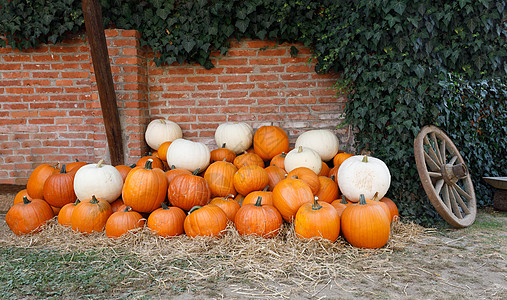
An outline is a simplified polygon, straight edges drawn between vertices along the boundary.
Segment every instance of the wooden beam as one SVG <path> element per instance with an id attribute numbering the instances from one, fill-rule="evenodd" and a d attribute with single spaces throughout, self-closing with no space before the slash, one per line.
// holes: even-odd
<path id="1" fill-rule="evenodd" d="M 123 146 L 120 121 L 109 59 L 101 12 L 101 7 L 97 0 L 82 0 L 82 7 L 86 30 L 94 69 L 106 134 L 112 165 L 124 164 L 124 159 Z"/>

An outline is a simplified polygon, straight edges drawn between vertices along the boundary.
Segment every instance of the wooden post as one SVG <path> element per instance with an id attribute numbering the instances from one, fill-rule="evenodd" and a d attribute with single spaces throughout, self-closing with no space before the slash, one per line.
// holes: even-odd
<path id="1" fill-rule="evenodd" d="M 82 7 L 86 31 L 90 47 L 91 56 L 94 69 L 106 134 L 112 165 L 118 165 L 124 163 L 123 145 L 119 115 L 116 100 L 113 81 L 104 31 L 101 12 L 101 7 L 97 0 L 82 0 Z"/>

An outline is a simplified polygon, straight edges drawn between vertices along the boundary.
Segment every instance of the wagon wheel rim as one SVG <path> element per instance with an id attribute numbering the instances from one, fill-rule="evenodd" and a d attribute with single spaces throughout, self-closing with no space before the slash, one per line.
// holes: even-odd
<path id="1" fill-rule="evenodd" d="M 470 226 L 475 221 L 476 215 L 476 199 L 473 185 L 469 171 L 463 159 L 458 150 L 450 138 L 441 130 L 435 126 L 430 125 L 422 128 L 414 141 L 414 152 L 418 173 L 424 189 L 430 201 L 442 218 L 452 226 L 456 228 L 461 228 Z"/>

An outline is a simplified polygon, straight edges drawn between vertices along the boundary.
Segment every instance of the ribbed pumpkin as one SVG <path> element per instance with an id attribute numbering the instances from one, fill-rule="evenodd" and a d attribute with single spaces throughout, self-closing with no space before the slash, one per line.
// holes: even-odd
<path id="1" fill-rule="evenodd" d="M 340 217 L 341 217 L 342 214 L 344 210 L 347 206 L 351 204 L 351 202 L 346 201 L 346 200 L 344 196 L 340 199 L 337 199 L 332 202 L 331 203 L 331 204 L 337 211 Z"/>
<path id="2" fill-rule="evenodd" d="M 114 167 L 119 171 L 121 176 L 122 176 L 123 180 L 124 183 L 125 181 L 125 180 L 128 175 L 128 174 L 132 169 L 132 168 L 136 166 L 135 164 L 131 166 L 123 165 L 118 165 Z"/>
<path id="3" fill-rule="evenodd" d="M 228 219 L 229 220 L 233 222 L 236 214 L 240 207 L 241 207 L 239 203 L 235 200 L 234 199 L 234 195 L 231 194 L 224 197 L 216 197 L 211 200 L 209 204 L 210 205 L 215 205 L 221 208 L 225 213 Z"/>
<path id="4" fill-rule="evenodd" d="M 24 190 L 19 191 L 16 195 L 13 201 L 12 205 L 14 205 L 18 203 L 23 202 L 23 198 L 26 196 L 28 200 L 32 200 L 32 199 L 28 194 L 27 189 L 22 189 Z"/>
<path id="5" fill-rule="evenodd" d="M 149 156 L 144 156 L 139 159 L 136 163 L 136 166 L 141 168 L 145 167 L 146 163 L 148 160 L 152 160 L 151 166 L 154 170 L 154 168 L 158 168 L 162 170 L 164 170 L 164 165 L 161 159 L 152 155 L 147 155 Z"/>
<path id="6" fill-rule="evenodd" d="M 45 163 L 40 165 L 33 170 L 29 177 L 27 184 L 27 191 L 29 196 L 34 199 L 44 199 L 43 190 L 44 184 L 48 177 L 51 175 L 59 172 L 58 164 L 54 165 L 50 165 Z"/>
<path id="7" fill-rule="evenodd" d="M 278 209 L 284 220 L 290 223 L 293 222 L 295 216 L 299 208 L 306 203 L 313 202 L 314 196 L 309 186 L 303 181 L 299 179 L 288 178 L 279 182 L 275 187 L 273 191 L 273 205 Z"/>
<path id="8" fill-rule="evenodd" d="M 124 210 L 115 212 L 108 218 L 105 227 L 105 231 L 106 235 L 110 238 L 117 238 L 122 236 L 130 231 L 143 227 L 145 223 L 145 219 L 138 212 L 134 211 L 129 207 L 126 207 Z"/>
<path id="9" fill-rule="evenodd" d="M 173 141 L 164 141 L 159 147 L 157 151 L 159 159 L 165 162 L 167 162 L 167 152 L 169 147 L 172 142 Z"/>
<path id="10" fill-rule="evenodd" d="M 304 203 L 298 210 L 295 217 L 294 225 L 296 235 L 300 238 L 306 238 L 306 239 L 319 237 L 334 242 L 338 238 L 340 231 L 340 218 L 335 208 L 329 203 L 318 201 L 318 197 L 315 197 L 313 203 Z"/>
<path id="11" fill-rule="evenodd" d="M 103 231 L 106 224 L 107 220 L 110 216 L 112 214 L 112 210 L 109 202 L 101 199 L 97 199 L 93 194 L 91 199 L 85 200 L 80 202 L 74 209 L 71 216 L 71 226 L 74 231 L 80 232 L 86 234 L 94 232 L 99 232 Z"/>
<path id="12" fill-rule="evenodd" d="M 174 178 L 169 185 L 167 194 L 169 202 L 174 206 L 176 206 L 186 211 L 188 211 L 195 206 L 202 206 L 207 204 L 210 200 L 211 194 L 208 183 L 204 178 L 197 175 L 199 171 L 198 169 L 189 175 L 181 175 Z"/>
<path id="13" fill-rule="evenodd" d="M 266 171 L 268 175 L 268 186 L 269 184 L 268 190 L 272 191 L 276 185 L 277 183 L 286 178 L 287 174 L 284 170 L 277 166 L 272 165 L 274 166 L 269 166 L 265 168 Z"/>
<path id="14" fill-rule="evenodd" d="M 236 195 L 237 193 L 235 188 L 233 179 L 234 175 L 238 170 L 232 163 L 225 161 L 217 161 L 210 164 L 206 170 L 204 174 L 204 178 L 208 183 L 211 194 L 211 197 L 224 197 L 231 194 Z"/>
<path id="15" fill-rule="evenodd" d="M 266 161 L 270 161 L 273 157 L 283 152 L 288 152 L 289 148 L 289 139 L 287 133 L 281 128 L 277 126 L 261 126 L 254 134 L 253 142 L 253 146 L 256 154 L 258 154 L 262 159 Z"/>
<path id="16" fill-rule="evenodd" d="M 17 235 L 32 233 L 40 231 L 42 225 L 54 217 L 54 212 L 48 203 L 41 199 L 35 199 L 29 200 L 25 195 L 23 202 L 13 205 L 8 211 L 5 217 L 5 220 L 10 229 Z"/>
<path id="17" fill-rule="evenodd" d="M 132 170 L 127 177 L 123 186 L 122 197 L 124 204 L 129 207 L 138 212 L 151 212 L 160 207 L 161 203 L 166 199 L 167 187 L 168 189 L 167 179 L 163 171 L 158 168 L 152 168 L 152 159 L 146 161 L 144 168 L 137 167 Z"/>
<path id="18" fill-rule="evenodd" d="M 373 249 L 382 247 L 388 242 L 390 231 L 390 225 L 389 218 L 381 206 L 373 204 L 366 203 L 364 195 L 361 193 L 359 203 L 349 205 L 343 212 L 341 218 L 341 224 L 342 232 L 345 238 L 352 246 L 360 248 L 366 248 Z"/>
<path id="19" fill-rule="evenodd" d="M 236 214 L 234 221 L 237 230 L 240 235 L 255 235 L 267 238 L 275 237 L 279 232 L 283 224 L 282 216 L 274 206 L 267 204 L 262 204 L 262 197 L 258 196 L 255 204 L 246 204 L 241 207 Z"/>
<path id="20" fill-rule="evenodd" d="M 73 187 L 74 173 L 68 173 L 66 170 L 66 166 L 63 164 L 60 173 L 56 173 L 49 176 L 45 182 L 43 190 L 44 200 L 48 202 L 52 206 L 60 208 L 67 204 L 72 203 L 77 199 Z"/>
<path id="21" fill-rule="evenodd" d="M 168 206 L 164 203 L 162 203 L 162 207 L 152 212 L 149 216 L 147 220 L 147 227 L 149 228 L 158 235 L 162 237 L 172 237 L 180 235 L 184 233 L 184 226 L 183 226 L 186 215 L 185 213 L 181 208 L 173 206 Z"/>
<path id="22" fill-rule="evenodd" d="M 269 181 L 268 175 L 265 169 L 257 165 L 250 165 L 241 167 L 234 175 L 233 178 L 234 182 L 234 186 L 237 192 L 243 195 L 246 195 L 252 191 L 265 189 L 264 188 L 268 185 Z"/>
<path id="23" fill-rule="evenodd" d="M 66 171 L 69 172 L 77 172 L 77 170 L 83 166 L 89 164 L 87 163 L 82 161 L 78 161 L 76 158 L 75 162 L 70 163 L 66 165 Z"/>
<path id="24" fill-rule="evenodd" d="M 246 195 L 244 199 L 243 200 L 242 205 L 250 204 L 254 204 L 258 201 L 258 197 L 261 197 L 261 204 L 264 205 L 266 204 L 273 205 L 273 195 L 272 191 L 268 191 L 264 189 L 265 190 L 259 191 L 253 191 Z"/>
<path id="25" fill-rule="evenodd" d="M 342 163 L 347 159 L 355 155 L 353 154 L 344 152 L 340 152 L 336 154 L 333 159 L 333 166 L 339 168 Z"/>
<path id="26" fill-rule="evenodd" d="M 263 168 L 264 168 L 265 164 L 263 160 L 260 156 L 255 153 L 245 151 L 244 153 L 239 155 L 233 160 L 233 164 L 239 169 L 244 166 L 249 165 L 257 165 Z"/>
<path id="27" fill-rule="evenodd" d="M 378 201 L 386 204 L 390 211 L 391 221 L 391 222 L 395 222 L 399 220 L 399 212 L 397 206 L 394 201 L 389 198 L 385 197 L 384 197 Z"/>
<path id="28" fill-rule="evenodd" d="M 169 185 L 171 182 L 176 176 L 188 174 L 189 175 L 193 173 L 185 169 L 177 168 L 176 168 L 173 164 L 169 170 L 165 172 L 166 177 Z"/>
<path id="29" fill-rule="evenodd" d="M 334 178 L 330 178 L 325 176 L 319 176 L 318 179 L 320 183 L 320 188 L 316 195 L 319 199 L 319 201 L 330 203 L 337 199 L 338 199 L 339 194 L 339 190 L 338 186 L 334 180 Z"/>
<path id="30" fill-rule="evenodd" d="M 284 152 L 281 153 L 276 155 L 272 158 L 270 162 L 270 166 L 276 166 L 284 170 L 285 170 L 285 168 L 284 161 L 287 154 Z"/>
<path id="31" fill-rule="evenodd" d="M 113 212 L 124 210 L 127 206 L 126 206 L 121 198 L 119 198 L 111 203 L 110 202 L 111 206 Z"/>
<path id="32" fill-rule="evenodd" d="M 193 207 L 189 212 L 184 221 L 184 230 L 187 236 L 194 238 L 198 236 L 207 236 L 212 237 L 219 236 L 226 229 L 228 220 L 226 215 L 224 211 L 217 206 L 213 205 L 206 205 L 201 207 L 197 206 Z"/>
<path id="33" fill-rule="evenodd" d="M 236 158 L 236 153 L 230 149 L 226 148 L 226 143 L 224 143 L 221 148 L 215 149 L 210 152 L 210 163 L 212 163 L 218 161 L 226 161 L 232 163 L 233 163 L 235 158 Z"/>
<path id="34" fill-rule="evenodd" d="M 320 188 L 320 181 L 318 176 L 315 172 L 310 169 L 306 167 L 299 167 L 294 169 L 287 174 L 287 178 L 291 178 L 300 179 L 308 184 L 308 185 L 311 189 L 313 194 L 316 195 Z"/>
<path id="35" fill-rule="evenodd" d="M 71 219 L 72 213 L 76 206 L 81 202 L 78 198 L 74 203 L 69 203 L 63 206 L 60 210 L 58 214 L 58 223 L 63 226 L 67 226 L 70 227 L 71 225 Z"/>
<path id="36" fill-rule="evenodd" d="M 330 169 L 328 165 L 323 161 L 322 160 L 322 164 L 320 172 L 317 174 L 320 176 L 325 176 L 327 177 L 329 173 Z"/>

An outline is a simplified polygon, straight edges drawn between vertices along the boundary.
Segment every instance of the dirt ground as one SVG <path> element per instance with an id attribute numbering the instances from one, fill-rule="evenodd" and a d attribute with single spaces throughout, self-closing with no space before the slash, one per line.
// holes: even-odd
<path id="1" fill-rule="evenodd" d="M 128 293 L 124 292 L 114 298 L 130 298 L 215 299 L 278 299 L 282 298 L 299 299 L 507 299 L 507 213 L 484 209 L 480 209 L 475 224 L 465 229 L 453 229 L 444 225 L 440 228 L 426 228 L 415 238 L 391 245 L 387 251 L 366 251 L 347 252 L 342 259 L 336 259 L 336 267 L 330 267 L 325 274 L 319 274 L 318 279 L 306 278 L 311 272 L 312 265 L 303 260 L 309 259 L 302 253 L 300 257 L 301 261 L 287 264 L 287 270 L 281 270 L 282 277 L 258 281 L 251 278 L 233 278 L 235 267 L 231 267 L 230 274 L 225 270 L 220 275 L 223 280 L 206 278 L 200 286 L 195 284 L 182 285 L 178 292 L 168 292 L 167 287 L 151 285 L 145 287 L 139 286 Z M 12 239 L 5 221 L 5 213 L 7 209 L 0 207 L 0 247 L 6 247 L 5 236 Z M 13 198 L 19 187 L 0 186 L 0 203 Z M 187 271 L 202 276 L 199 272 L 195 269 Z M 91 298 L 107 298 L 111 295 L 100 296 Z"/>

